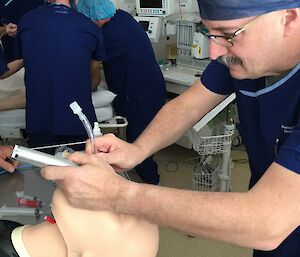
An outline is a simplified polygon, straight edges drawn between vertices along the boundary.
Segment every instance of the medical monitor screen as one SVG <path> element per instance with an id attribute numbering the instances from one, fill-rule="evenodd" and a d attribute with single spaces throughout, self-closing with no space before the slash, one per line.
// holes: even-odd
<path id="1" fill-rule="evenodd" d="M 140 7 L 143 8 L 162 8 L 162 0 L 140 0 Z"/>
<path id="2" fill-rule="evenodd" d="M 139 21 L 139 24 L 143 27 L 145 31 L 148 31 L 149 25 L 149 21 Z"/>

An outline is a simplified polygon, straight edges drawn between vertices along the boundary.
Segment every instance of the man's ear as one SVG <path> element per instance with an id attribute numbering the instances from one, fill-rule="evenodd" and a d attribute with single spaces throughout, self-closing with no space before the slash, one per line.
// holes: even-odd
<path id="1" fill-rule="evenodd" d="M 291 9 L 287 9 L 285 10 L 284 25 L 284 35 L 287 36 L 295 35 L 295 33 L 299 33 L 300 19 L 300 9 L 298 8 L 295 8 Z"/>

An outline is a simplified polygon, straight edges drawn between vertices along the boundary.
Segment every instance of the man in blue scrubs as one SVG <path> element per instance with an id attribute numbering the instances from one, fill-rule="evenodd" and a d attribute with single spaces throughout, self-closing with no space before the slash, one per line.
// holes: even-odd
<path id="1" fill-rule="evenodd" d="M 128 169 L 158 150 L 176 141 L 182 134 L 231 93 L 236 92 L 242 132 L 248 154 L 252 174 L 249 191 L 242 193 L 213 193 L 171 189 L 137 184 L 122 179 L 114 174 L 105 163 L 83 154 L 76 154 L 70 157 L 74 161 L 87 164 L 64 172 L 61 168 L 46 168 L 42 175 L 48 179 L 61 179 L 59 185 L 67 192 L 69 201 L 75 206 L 83 208 L 112 210 L 137 216 L 155 223 L 200 236 L 225 241 L 230 243 L 262 250 L 253 252 L 255 257 L 267 256 L 276 257 L 298 257 L 300 252 L 300 236 L 298 227 L 300 223 L 300 93 L 299 85 L 300 79 L 299 65 L 300 59 L 300 0 L 255 0 L 251 1 L 233 0 L 198 0 L 202 21 L 209 30 L 211 59 L 218 59 L 222 64 L 213 61 L 203 74 L 200 80 L 185 92 L 165 105 L 143 133 L 132 145 L 110 136 L 99 138 L 96 143 L 99 150 L 105 153 L 98 154 L 117 170 Z M 68 172 L 76 173 L 77 180 L 73 180 Z M 75 193 L 80 189 L 81 195 Z M 91 146 L 86 149 L 90 152 Z M 95 196 L 90 200 L 90 195 Z"/>
<path id="2" fill-rule="evenodd" d="M 5 28 L 6 32 L 13 32 L 6 35 L 2 37 L 2 42 L 5 53 L 7 63 L 16 59 L 15 50 L 15 41 L 14 37 L 16 33 L 17 25 L 20 19 L 23 15 L 29 11 L 34 9 L 44 4 L 44 0 L 0 0 L 0 26 L 1 26 L 0 30 Z"/>
<path id="3" fill-rule="evenodd" d="M 38 146 L 72 142 L 86 140 L 88 137 L 83 125 L 77 116 L 73 114 L 69 106 L 73 101 L 77 101 L 90 122 L 97 121 L 91 97 L 92 88 L 91 73 L 91 68 L 101 60 L 106 58 L 100 29 L 89 19 L 70 7 L 70 0 L 62 0 L 55 3 L 38 8 L 27 13 L 22 17 L 18 26 L 17 39 L 20 59 L 24 57 L 26 96 L 26 130 L 29 135 L 29 146 Z"/>
<path id="4" fill-rule="evenodd" d="M 113 103 L 114 109 L 118 115 L 126 117 L 128 121 L 128 125 L 126 129 L 126 140 L 131 143 L 140 135 L 163 105 L 164 104 L 166 92 L 164 79 L 159 66 L 156 61 L 152 46 L 149 39 L 141 25 L 128 13 L 122 10 L 115 11 L 113 4 L 108 0 L 80 0 L 77 5 L 77 9 L 88 17 L 95 21 L 103 31 L 103 38 L 106 52 L 108 57 L 107 61 L 103 62 L 105 77 L 109 89 L 117 95 Z M 135 167 L 135 169 L 144 182 L 154 184 L 159 184 L 159 177 L 157 164 L 151 156 Z"/>

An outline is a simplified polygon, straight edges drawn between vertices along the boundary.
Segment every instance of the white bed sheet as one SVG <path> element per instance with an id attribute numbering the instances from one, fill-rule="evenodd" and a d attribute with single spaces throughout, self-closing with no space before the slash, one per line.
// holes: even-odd
<path id="1" fill-rule="evenodd" d="M 25 109 L 13 109 L 15 110 L 0 111 L 0 138 L 22 138 L 21 129 L 25 129 Z M 98 122 L 101 122 L 109 120 L 113 117 L 113 113 L 112 102 L 116 96 L 116 95 L 107 89 L 106 81 L 101 81 L 98 87 L 98 90 L 92 93 L 92 101 L 95 108 L 96 115 Z M 4 80 L 0 81 L 0 100 L 5 97 L 18 94 L 18 92 L 24 91 L 25 89 L 23 78 L 24 78 L 24 69 L 22 69 L 12 76 Z"/>
<path id="2" fill-rule="evenodd" d="M 3 138 L 18 138 L 22 137 L 21 130 L 21 129 L 25 129 L 25 109 L 16 109 L 14 110 L 1 111 L 0 114 L 0 137 Z M 110 103 L 108 105 L 101 107 L 95 109 L 96 115 L 98 122 L 102 122 L 111 119 L 113 116 L 113 109 Z"/>

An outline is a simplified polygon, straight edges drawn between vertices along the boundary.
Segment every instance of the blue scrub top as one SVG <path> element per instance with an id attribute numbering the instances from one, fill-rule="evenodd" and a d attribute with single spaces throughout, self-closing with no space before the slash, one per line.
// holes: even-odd
<path id="1" fill-rule="evenodd" d="M 0 0 L 0 21 L 1 25 L 11 23 L 18 24 L 19 21 L 22 16 L 23 15 L 29 11 L 34 9 L 44 4 L 44 0 Z M 15 39 L 9 36 L 3 36 L 2 41 L 7 61 L 9 62 L 16 59 L 15 52 Z"/>
<path id="2" fill-rule="evenodd" d="M 140 112 L 143 112 L 144 117 L 153 117 L 163 104 L 165 97 L 165 82 L 159 66 L 156 61 L 153 49 L 149 39 L 145 31 L 142 27 L 131 15 L 126 12 L 118 9 L 116 13 L 102 28 L 105 48 L 108 58 L 104 63 L 104 70 L 107 83 L 110 90 L 114 92 L 117 96 L 114 102 L 119 103 L 123 110 L 130 107 L 131 102 L 138 102 Z"/>
<path id="3" fill-rule="evenodd" d="M 18 50 L 19 58 L 24 58 L 25 72 L 25 79 L 27 103 L 26 110 L 26 128 L 29 133 L 39 133 L 44 132 L 59 135 L 85 135 L 85 130 L 77 116 L 73 114 L 69 106 L 73 101 L 77 101 L 91 123 L 97 120 L 91 98 L 91 60 L 104 60 L 106 57 L 103 45 L 101 30 L 89 19 L 75 10 L 63 5 L 53 4 L 52 5 L 40 7 L 24 15 L 21 19 L 17 36 Z"/>
<path id="4" fill-rule="evenodd" d="M 242 135 L 249 157 L 249 161 L 252 175 L 250 185 L 251 188 L 261 177 L 274 160 L 275 161 L 286 168 L 300 174 L 300 126 L 299 121 L 300 115 L 300 92 L 299 88 L 300 78 L 300 63 L 284 77 L 272 85 L 265 87 L 265 78 L 253 80 L 240 80 L 234 79 L 230 76 L 228 68 L 214 60 L 204 72 L 201 78 L 202 83 L 210 90 L 216 93 L 225 94 L 236 93 L 238 109 Z"/>
<path id="5" fill-rule="evenodd" d="M 0 75 L 1 75 L 8 70 L 7 63 L 6 64 L 5 60 L 4 52 L 1 46 L 0 47 Z"/>
<path id="6" fill-rule="evenodd" d="M 203 85 L 213 92 L 226 95 L 235 92 L 236 96 L 242 136 L 245 144 L 249 159 L 251 173 L 250 188 L 259 180 L 268 168 L 274 161 L 286 168 L 300 174 L 300 92 L 299 88 L 300 80 L 300 63 L 284 77 L 272 85 L 265 87 L 265 78 L 253 80 L 240 80 L 234 79 L 230 76 L 228 68 L 216 61 L 212 61 L 203 74 L 201 78 Z M 300 226 L 278 248 L 270 252 L 255 251 L 254 256 L 270 256 L 279 257 L 290 256 L 298 256 L 300 249 L 299 238 Z"/>

